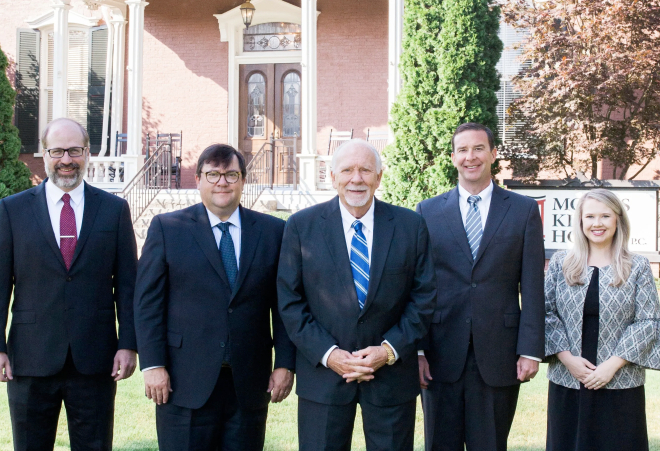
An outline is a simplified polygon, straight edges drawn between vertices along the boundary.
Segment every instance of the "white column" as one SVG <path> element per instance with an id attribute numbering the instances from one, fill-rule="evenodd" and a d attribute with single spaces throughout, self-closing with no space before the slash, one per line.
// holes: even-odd
<path id="1" fill-rule="evenodd" d="M 300 182 L 300 189 L 307 191 L 316 191 L 316 169 L 315 160 L 317 152 L 316 142 L 317 128 L 317 98 L 316 94 L 317 88 L 317 0 L 301 0 L 302 24 L 301 30 L 302 38 L 301 86 L 302 114 L 302 153 L 299 158 Z"/>
<path id="2" fill-rule="evenodd" d="M 242 29 L 237 30 L 235 27 L 229 27 L 228 31 L 231 35 L 228 41 L 228 82 L 227 86 L 229 87 L 227 94 L 228 109 L 227 126 L 227 142 L 235 148 L 239 148 L 238 126 L 239 118 L 238 82 L 239 78 L 239 68 L 236 63 L 237 45 L 239 34 L 242 36 Z M 239 41 L 242 43 L 242 39 Z"/>
<path id="3" fill-rule="evenodd" d="M 113 59 L 112 92 L 111 125 L 110 139 L 111 145 L 111 156 L 117 156 L 116 141 L 116 133 L 122 133 L 123 127 L 124 91 L 125 55 L 125 28 L 126 22 L 122 15 L 110 21 L 113 29 L 114 44 L 113 45 Z"/>
<path id="4" fill-rule="evenodd" d="M 110 104 L 111 87 L 113 70 L 112 66 L 113 60 L 114 29 L 110 21 L 110 12 L 109 8 L 104 6 L 102 9 L 102 15 L 107 26 L 108 33 L 107 42 L 106 65 L 103 115 L 102 138 L 99 156 L 106 156 L 108 152 L 108 148 L 107 144 L 108 140 L 108 135 Z"/>
<path id="5" fill-rule="evenodd" d="M 388 66 L 388 115 L 391 111 L 392 107 L 400 91 L 402 82 L 399 67 L 402 48 L 403 24 L 404 0 L 389 0 L 388 35 L 388 45 L 389 49 Z M 393 137 L 390 129 L 390 143 Z"/>
<path id="6" fill-rule="evenodd" d="M 53 119 L 67 116 L 68 70 L 68 11 L 72 8 L 70 5 L 70 0 L 51 0 L 54 11 L 54 27 L 53 36 L 54 42 L 53 65 Z"/>
<path id="7" fill-rule="evenodd" d="M 141 143 L 142 123 L 142 98 L 143 64 L 144 10 L 148 3 L 141 0 L 126 0 L 125 2 L 129 8 L 129 46 L 130 44 L 128 67 L 128 98 L 127 151 L 127 155 L 141 155 L 142 147 Z"/>

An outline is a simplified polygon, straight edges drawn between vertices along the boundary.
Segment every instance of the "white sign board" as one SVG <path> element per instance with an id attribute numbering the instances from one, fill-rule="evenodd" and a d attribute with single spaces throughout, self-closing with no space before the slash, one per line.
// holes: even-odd
<path id="1" fill-rule="evenodd" d="M 537 201 L 543 222 L 545 246 L 546 249 L 567 249 L 572 247 L 573 219 L 574 212 L 579 198 L 589 191 L 587 190 L 555 189 L 548 190 L 538 189 L 513 189 L 512 191 L 532 198 Z M 629 245 L 631 251 L 652 252 L 657 251 L 657 227 L 658 223 L 656 191 L 652 190 L 616 189 L 611 189 L 622 201 L 626 207 L 631 224 L 631 237 Z"/>

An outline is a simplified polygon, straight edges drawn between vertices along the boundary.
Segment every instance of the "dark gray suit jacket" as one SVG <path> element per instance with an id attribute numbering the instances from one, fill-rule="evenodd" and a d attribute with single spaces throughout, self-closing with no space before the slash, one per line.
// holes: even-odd
<path id="1" fill-rule="evenodd" d="M 415 398 L 420 392 L 417 372 L 416 342 L 426 334 L 435 299 L 435 282 L 427 228 L 423 218 L 412 211 L 375 200 L 373 240 L 368 293 L 364 308 L 360 311 L 350 265 L 339 205 L 339 197 L 306 209 L 291 216 L 285 229 L 278 273 L 278 291 L 280 312 L 288 333 L 298 350 L 296 363 L 298 396 L 319 403 L 343 406 L 354 400 L 359 389 L 361 398 L 375 405 L 398 405 Z M 365 383 L 348 383 L 340 376 L 319 362 L 333 344 L 350 352 L 370 346 L 378 346 L 385 338 L 397 350 L 400 359 L 393 365 L 381 368 L 375 374 L 375 379 Z"/>
<path id="2" fill-rule="evenodd" d="M 141 369 L 164 365 L 169 372 L 173 391 L 168 402 L 178 406 L 195 409 L 203 406 L 215 388 L 224 358 L 226 344 L 230 343 L 233 378 L 239 404 L 247 410 L 266 407 L 270 399 L 267 389 L 272 368 L 272 349 L 275 345 L 275 367 L 293 369 L 295 365 L 295 349 L 284 329 L 277 308 L 276 276 L 284 223 L 281 219 L 239 207 L 241 219 L 241 251 L 238 277 L 233 292 L 230 287 L 204 205 L 200 203 L 182 210 L 156 216 L 152 221 L 139 263 L 135 299 L 135 317 Z M 271 337 L 271 311 L 273 333 Z"/>
<path id="3" fill-rule="evenodd" d="M 426 345 L 426 354 L 434 381 L 455 382 L 460 378 L 464 368 L 471 334 L 478 368 L 485 382 L 491 386 L 510 386 L 518 383 L 516 363 L 520 355 L 544 358 L 544 297 L 543 288 L 544 252 L 542 224 L 537 204 L 534 200 L 506 190 L 494 185 L 488 216 L 476 260 L 473 260 L 460 212 L 458 188 L 420 203 L 416 208 L 428 223 L 438 286 L 436 306 Z"/>
<path id="4" fill-rule="evenodd" d="M 85 201 L 82 224 L 71 267 L 67 270 L 53 232 L 47 205 L 44 180 L 39 186 L 0 200 L 0 330 L 5 331 L 10 300 L 13 289 L 12 322 L 7 343 L 0 339 L 0 352 L 8 352 L 14 376 L 48 376 L 56 374 L 63 368 L 69 347 L 77 370 L 86 375 L 111 373 L 114 357 L 118 349 L 137 349 L 133 319 L 133 296 L 137 258 L 135 238 L 127 202 L 123 199 L 86 184 L 84 190 Z M 115 319 L 115 308 L 119 325 L 118 338 Z"/>

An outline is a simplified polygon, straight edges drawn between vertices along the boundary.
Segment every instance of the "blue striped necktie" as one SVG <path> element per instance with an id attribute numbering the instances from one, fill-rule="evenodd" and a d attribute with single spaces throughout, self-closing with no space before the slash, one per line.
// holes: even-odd
<path id="1" fill-rule="evenodd" d="M 466 219 L 465 227 L 469 244 L 474 261 L 476 258 L 480 243 L 483 233 L 480 210 L 477 204 L 481 199 L 481 196 L 468 196 L 467 202 L 468 200 L 469 207 Z"/>
<path id="2" fill-rule="evenodd" d="M 363 310 L 367 295 L 369 282 L 369 253 L 366 239 L 362 229 L 362 223 L 357 219 L 352 225 L 355 231 L 351 243 L 350 262 L 355 286 L 360 309 Z"/>

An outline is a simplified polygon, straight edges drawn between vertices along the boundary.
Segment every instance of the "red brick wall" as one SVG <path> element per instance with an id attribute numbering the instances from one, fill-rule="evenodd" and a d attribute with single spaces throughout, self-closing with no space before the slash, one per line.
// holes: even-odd
<path id="1" fill-rule="evenodd" d="M 327 149 L 329 129 L 347 131 L 353 128 L 355 137 L 366 138 L 367 128 L 387 130 L 388 110 L 388 1 L 361 2 L 353 0 L 319 0 L 318 5 L 319 12 L 317 36 L 318 42 L 317 58 L 318 62 L 318 123 L 317 148 L 324 153 Z"/>
<path id="2" fill-rule="evenodd" d="M 198 156 L 205 147 L 214 142 L 227 142 L 227 43 L 220 42 L 220 34 L 217 20 L 213 15 L 238 5 L 237 1 L 203 1 L 160 0 L 150 3 L 145 10 L 143 112 L 143 133 L 159 131 L 164 132 L 183 132 L 183 187 L 188 188 L 194 187 L 194 169 Z"/>

